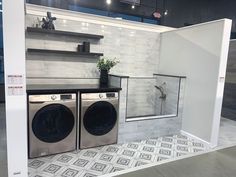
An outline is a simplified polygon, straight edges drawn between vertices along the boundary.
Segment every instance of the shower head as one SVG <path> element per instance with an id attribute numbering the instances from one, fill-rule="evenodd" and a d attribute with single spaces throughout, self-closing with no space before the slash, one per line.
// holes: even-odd
<path id="1" fill-rule="evenodd" d="M 167 95 L 166 95 L 163 87 L 161 86 L 159 86 L 155 85 L 154 87 L 160 91 L 161 95 L 159 98 L 165 100 Z M 164 81 L 164 83 L 162 85 L 166 83 Z"/>

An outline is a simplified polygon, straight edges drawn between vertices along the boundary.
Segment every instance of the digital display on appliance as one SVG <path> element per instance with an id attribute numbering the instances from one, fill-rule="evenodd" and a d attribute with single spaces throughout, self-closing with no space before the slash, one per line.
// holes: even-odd
<path id="1" fill-rule="evenodd" d="M 65 100 L 72 99 L 72 95 L 62 95 L 60 96 L 61 100 Z"/>
<path id="2" fill-rule="evenodd" d="M 107 93 L 106 95 L 108 98 L 111 97 L 115 97 L 115 93 Z"/>

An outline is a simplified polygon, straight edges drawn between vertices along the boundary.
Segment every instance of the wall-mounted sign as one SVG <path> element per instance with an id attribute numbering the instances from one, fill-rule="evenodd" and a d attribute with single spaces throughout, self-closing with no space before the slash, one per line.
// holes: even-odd
<path id="1" fill-rule="evenodd" d="M 24 95 L 23 90 L 23 86 L 9 86 L 8 89 L 8 96 L 19 96 Z"/>
<path id="2" fill-rule="evenodd" d="M 21 75 L 8 75 L 7 78 L 7 83 L 8 85 L 23 84 L 23 76 Z"/>
<path id="3" fill-rule="evenodd" d="M 7 89 L 8 96 L 17 96 L 24 95 L 23 86 L 23 75 L 15 74 L 11 74 L 13 75 L 7 75 L 7 86 L 8 84 L 7 88 L 8 90 Z"/>

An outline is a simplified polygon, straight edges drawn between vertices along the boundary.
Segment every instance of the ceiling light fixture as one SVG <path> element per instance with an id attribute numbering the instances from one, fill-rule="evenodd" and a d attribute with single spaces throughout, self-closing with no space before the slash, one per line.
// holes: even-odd
<path id="1" fill-rule="evenodd" d="M 165 16 L 168 15 L 168 10 L 165 10 L 164 14 Z"/>
<path id="2" fill-rule="evenodd" d="M 131 8 L 134 9 L 135 9 L 135 5 L 132 5 Z"/>
<path id="3" fill-rule="evenodd" d="M 111 4 L 111 0 L 106 0 L 106 2 L 109 6 Z"/>

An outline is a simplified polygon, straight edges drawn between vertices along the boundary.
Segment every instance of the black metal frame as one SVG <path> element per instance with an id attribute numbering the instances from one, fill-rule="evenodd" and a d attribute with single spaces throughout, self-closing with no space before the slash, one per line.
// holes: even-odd
<path id="1" fill-rule="evenodd" d="M 152 74 L 155 76 L 161 76 L 166 77 L 179 78 L 178 96 L 177 103 L 177 111 L 175 116 L 168 116 L 167 114 L 165 118 L 164 116 L 166 115 L 160 116 L 156 116 L 156 115 L 150 116 L 151 115 L 144 116 L 140 116 L 128 117 L 127 115 L 128 105 L 127 107 L 128 103 L 128 88 L 129 78 L 134 79 L 158 79 L 154 77 L 129 77 L 127 80 L 127 89 L 126 98 L 127 96 L 126 103 L 126 117 L 125 122 L 141 121 L 157 119 L 163 119 L 172 118 L 176 118 L 174 117 L 178 118 L 179 114 L 179 107 L 180 97 L 181 83 L 182 79 L 186 79 L 188 77 L 184 76 L 167 75 L 165 74 Z M 133 120 L 133 121 L 131 120 L 136 118 L 142 118 L 144 119 L 137 120 Z M 155 117 L 155 116 L 157 117 L 155 118 L 147 118 L 150 117 Z M 145 119 L 146 116 L 147 119 Z"/>
<path id="2" fill-rule="evenodd" d="M 178 76 L 174 75 L 160 74 L 155 74 L 155 73 L 152 75 L 157 76 L 162 76 L 169 77 L 182 78 L 188 78 L 185 76 Z"/>

